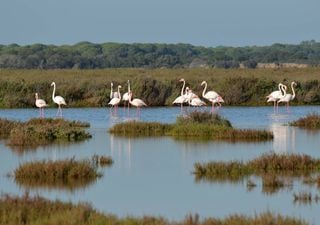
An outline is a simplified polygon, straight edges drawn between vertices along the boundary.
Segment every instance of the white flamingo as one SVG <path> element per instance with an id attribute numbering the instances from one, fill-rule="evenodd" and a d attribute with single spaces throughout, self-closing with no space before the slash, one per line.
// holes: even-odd
<path id="1" fill-rule="evenodd" d="M 119 93 L 115 91 L 114 93 L 113 91 L 113 82 L 111 82 L 111 88 L 110 95 L 110 99 L 117 98 L 119 98 L 118 94 Z"/>
<path id="2" fill-rule="evenodd" d="M 193 99 L 189 99 L 189 104 L 192 106 L 203 106 L 207 104 L 199 98 L 191 98 Z"/>
<path id="3" fill-rule="evenodd" d="M 108 104 L 109 105 L 111 105 L 111 107 L 115 107 L 117 112 L 117 108 L 121 100 L 121 98 L 120 89 L 122 88 L 121 85 L 118 85 L 117 97 L 112 98 Z"/>
<path id="4" fill-rule="evenodd" d="M 185 102 L 188 102 L 190 106 L 190 104 L 191 100 L 195 98 L 199 98 L 198 95 L 194 94 L 192 90 L 188 87 L 186 87 L 185 96 L 186 97 Z"/>
<path id="5" fill-rule="evenodd" d="M 36 107 L 40 108 L 39 109 L 40 117 L 44 117 L 44 107 L 47 107 L 48 106 L 44 100 L 43 99 L 39 99 L 38 94 L 39 93 L 35 93 L 35 99 L 36 99 L 35 103 Z"/>
<path id="6" fill-rule="evenodd" d="M 61 105 L 67 105 L 63 97 L 59 96 L 55 96 L 56 86 L 55 82 L 53 82 L 52 81 L 51 86 L 55 87 L 53 89 L 52 98 L 53 102 L 57 104 L 58 104 L 58 110 L 56 116 L 59 116 L 59 114 L 62 118 L 62 112 Z"/>
<path id="7" fill-rule="evenodd" d="M 129 97 L 129 103 L 137 108 L 137 113 L 140 117 L 140 107 L 147 106 L 145 102 L 142 100 L 138 98 L 136 98 L 132 100 L 131 101 L 132 96 L 132 92 L 130 90 Z"/>
<path id="8" fill-rule="evenodd" d="M 127 84 L 128 82 L 128 92 L 127 92 L 123 94 L 122 99 L 123 101 L 127 102 L 128 108 L 129 110 L 129 94 L 131 90 L 130 89 L 130 82 L 128 79 Z"/>
<path id="9" fill-rule="evenodd" d="M 214 105 L 215 103 L 219 104 L 220 108 L 221 106 L 221 102 L 224 102 L 223 98 L 216 92 L 214 91 L 209 91 L 206 93 L 205 94 L 207 87 L 207 82 L 205 81 L 204 80 L 201 84 L 201 86 L 205 85 L 205 86 L 202 93 L 202 97 L 206 99 L 212 103 L 212 112 L 214 109 Z"/>
<path id="10" fill-rule="evenodd" d="M 179 80 L 179 82 L 183 82 L 183 85 L 181 91 L 181 95 L 174 100 L 172 104 L 180 104 L 181 106 L 181 110 L 182 112 L 183 103 L 187 102 L 186 101 L 186 95 L 184 93 L 185 84 L 185 80 L 183 78 Z"/>
<path id="11" fill-rule="evenodd" d="M 287 86 L 281 83 L 278 84 L 278 89 L 280 90 L 274 91 L 267 96 L 266 95 L 267 101 L 268 102 L 274 102 L 274 110 L 276 106 L 276 103 L 279 99 L 285 95 L 285 91 L 287 90 Z"/>
<path id="12" fill-rule="evenodd" d="M 286 103 L 287 109 L 289 109 L 289 102 L 293 100 L 294 99 L 296 95 L 295 93 L 294 86 L 298 85 L 293 81 L 292 83 L 291 81 L 291 84 L 292 94 L 287 94 L 285 90 L 284 91 L 284 96 L 283 96 L 277 101 L 277 105 L 278 107 L 279 103 L 283 102 Z"/>

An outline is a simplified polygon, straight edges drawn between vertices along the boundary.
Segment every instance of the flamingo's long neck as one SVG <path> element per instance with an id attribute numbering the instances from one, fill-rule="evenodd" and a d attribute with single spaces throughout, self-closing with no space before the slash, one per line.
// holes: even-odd
<path id="1" fill-rule="evenodd" d="M 130 93 L 129 91 L 129 103 L 132 103 L 131 99 L 132 95 L 131 91 Z"/>
<path id="2" fill-rule="evenodd" d="M 293 96 L 292 94 L 292 99 L 296 98 L 295 97 L 295 91 L 293 86 L 294 84 L 292 81 L 291 86 L 292 92 Z"/>
<path id="3" fill-rule="evenodd" d="M 281 96 L 285 96 L 286 94 L 286 89 L 284 85 L 282 85 L 281 88 L 282 91 L 280 92 L 284 94 Z"/>
<path id="4" fill-rule="evenodd" d="M 185 80 L 183 80 L 183 81 L 183 85 L 181 91 L 181 96 L 185 95 L 184 94 L 185 82 Z"/>
<path id="5" fill-rule="evenodd" d="M 205 81 L 205 86 L 203 90 L 202 95 L 204 98 L 205 94 L 207 87 L 207 83 Z"/>
<path id="6" fill-rule="evenodd" d="M 53 89 L 52 98 L 54 102 L 55 94 L 56 86 L 54 82 L 53 84 Z"/>
<path id="7" fill-rule="evenodd" d="M 129 94 L 131 90 L 130 89 L 130 82 L 128 80 L 128 92 Z"/>
<path id="8" fill-rule="evenodd" d="M 121 99 L 120 91 L 120 87 L 118 85 L 118 91 L 119 99 Z"/>
<path id="9" fill-rule="evenodd" d="M 114 98 L 113 97 L 113 84 L 111 82 L 111 86 L 110 99 Z"/>

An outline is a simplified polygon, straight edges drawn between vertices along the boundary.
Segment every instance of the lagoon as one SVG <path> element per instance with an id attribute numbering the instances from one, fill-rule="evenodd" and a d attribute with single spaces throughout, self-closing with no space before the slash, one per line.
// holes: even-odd
<path id="1" fill-rule="evenodd" d="M 237 213 L 253 215 L 267 210 L 285 215 L 301 217 L 314 224 L 318 224 L 319 204 L 315 203 L 308 205 L 294 203 L 293 193 L 304 191 L 316 194 L 320 191 L 315 187 L 304 185 L 297 180 L 293 180 L 293 185 L 280 190 L 273 194 L 264 193 L 258 178 L 254 178 L 258 185 L 252 190 L 248 190 L 246 182 L 233 183 L 229 182 L 218 182 L 196 181 L 192 172 L 194 162 L 206 162 L 212 160 L 249 160 L 271 151 L 278 153 L 303 153 L 320 159 L 320 132 L 304 130 L 299 128 L 287 126 L 286 124 L 310 113 L 320 111 L 320 106 L 295 106 L 289 112 L 283 107 L 279 107 L 279 112 L 275 113 L 272 107 L 223 107 L 216 112 L 229 120 L 235 128 L 269 129 L 274 133 L 274 141 L 249 143 L 241 142 L 176 140 L 170 137 L 134 138 L 117 137 L 109 134 L 106 130 L 116 123 L 134 119 L 172 123 L 180 113 L 180 107 L 159 107 L 142 109 L 141 118 L 137 118 L 135 109 L 130 109 L 130 114 L 123 108 L 119 108 L 118 116 L 113 116 L 109 108 L 68 108 L 63 111 L 65 119 L 87 121 L 91 124 L 89 131 L 94 137 L 86 141 L 73 144 L 57 144 L 26 151 L 19 151 L 6 146 L 5 141 L 0 142 L 0 192 L 22 195 L 26 191 L 52 199 L 60 199 L 64 201 L 87 202 L 100 211 L 121 216 L 131 215 L 136 216 L 148 215 L 161 216 L 171 219 L 181 220 L 189 213 L 197 213 L 202 217 L 223 217 Z M 64 190 L 43 188 L 27 190 L 25 187 L 16 185 L 13 178 L 5 176 L 10 173 L 20 164 L 27 161 L 47 159 L 62 159 L 74 157 L 78 159 L 88 158 L 95 154 L 112 156 L 114 163 L 112 167 L 102 169 L 103 177 L 87 187 L 70 191 Z M 1 118 L 15 119 L 24 121 L 38 116 L 38 111 L 34 109 L 1 109 L 0 114 Z M 46 109 L 46 117 L 54 117 L 57 109 Z"/>

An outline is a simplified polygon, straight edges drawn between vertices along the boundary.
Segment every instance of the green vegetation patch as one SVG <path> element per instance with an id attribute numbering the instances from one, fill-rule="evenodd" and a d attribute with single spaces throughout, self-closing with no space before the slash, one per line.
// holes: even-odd
<path id="1" fill-rule="evenodd" d="M 234 129 L 229 121 L 219 116 L 219 115 L 206 112 L 200 112 L 196 111 L 184 116 L 178 117 L 176 123 L 172 124 L 163 124 L 155 122 L 145 122 L 131 121 L 117 124 L 110 128 L 109 132 L 117 135 L 126 136 L 171 136 L 177 138 L 188 138 L 214 140 L 221 140 L 236 141 L 240 140 L 245 141 L 264 141 L 273 139 L 273 135 L 271 132 L 263 130 L 252 130 Z"/>
<path id="2" fill-rule="evenodd" d="M 165 135 L 170 131 L 171 125 L 167 124 L 163 124 L 155 122 L 149 122 L 131 121 L 127 121 L 129 122 L 120 123 L 115 125 L 109 129 L 109 132 L 115 134 L 123 136 L 161 136 Z"/>
<path id="3" fill-rule="evenodd" d="M 33 225 L 44 224 L 84 225 L 117 224 L 130 225 L 128 224 L 159 225 L 228 225 L 226 224 L 240 225 L 244 224 L 249 225 L 266 225 L 270 224 L 287 225 L 305 225 L 308 223 L 300 219 L 267 212 L 253 216 L 238 215 L 232 215 L 225 218 L 207 218 L 200 220 L 199 215 L 188 215 L 183 221 L 170 221 L 167 219 L 160 217 L 147 216 L 139 217 L 131 217 L 119 218 L 113 215 L 105 215 L 92 208 L 89 204 L 83 203 L 74 204 L 70 203 L 65 203 L 58 200 L 52 201 L 38 196 L 30 197 L 27 193 L 24 196 L 20 197 L 5 195 L 0 198 L 0 224 L 12 225 L 23 224 Z"/>
<path id="4" fill-rule="evenodd" d="M 51 161 L 45 161 L 47 160 L 33 162 L 29 162 L 19 166 L 14 172 L 14 176 L 16 183 L 30 188 L 35 187 L 60 188 L 63 189 L 72 189 L 89 185 L 93 182 L 98 178 L 102 176 L 98 171 L 98 167 L 94 162 L 89 160 L 85 160 L 77 161 L 73 159 L 65 159 L 67 160 Z"/>
<path id="5" fill-rule="evenodd" d="M 262 177 L 262 188 L 264 193 L 271 194 L 276 192 L 283 187 L 287 187 L 293 185 L 289 182 L 286 182 L 284 178 L 287 177 L 301 177 L 305 178 L 309 176 L 308 183 L 317 182 L 317 180 L 310 180 L 311 175 L 314 173 L 320 172 L 320 159 L 314 159 L 307 155 L 286 154 L 278 155 L 274 153 L 269 153 L 247 162 L 237 161 L 225 162 L 219 161 L 215 162 L 201 163 L 198 162 L 194 164 L 194 172 L 196 181 L 205 180 L 216 182 L 224 182 L 228 181 L 233 182 L 238 182 L 253 175 Z M 251 188 L 257 185 L 250 180 L 248 180 L 247 187 Z"/>
<path id="6" fill-rule="evenodd" d="M 304 117 L 290 123 L 291 126 L 295 126 L 308 129 L 320 129 L 320 115 L 313 113 L 314 114 L 310 114 Z"/>
<path id="7" fill-rule="evenodd" d="M 91 126 L 89 124 L 77 121 L 67 121 L 63 119 L 55 119 L 47 118 L 45 119 L 32 119 L 26 122 L 11 121 L 4 119 L 0 119 L 0 135 L 4 138 L 8 138 L 8 143 L 10 146 L 21 147 L 36 147 L 36 146 L 48 144 L 54 141 L 65 141 L 70 142 L 79 141 L 92 137 L 84 128 Z"/>
<path id="8" fill-rule="evenodd" d="M 310 174 L 312 172 L 320 171 L 320 159 L 314 159 L 307 155 L 284 154 L 278 155 L 274 153 L 269 154 L 265 154 L 255 159 L 249 161 L 245 163 L 241 161 L 221 162 L 195 163 L 194 168 L 194 173 L 197 177 L 211 179 L 228 178 L 249 176 L 254 174 L 258 175 L 271 174 L 280 174 L 278 173 L 297 175 L 297 176 Z"/>

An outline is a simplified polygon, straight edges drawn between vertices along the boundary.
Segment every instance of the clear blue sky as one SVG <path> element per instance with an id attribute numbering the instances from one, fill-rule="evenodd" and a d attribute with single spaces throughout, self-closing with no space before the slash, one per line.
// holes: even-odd
<path id="1" fill-rule="evenodd" d="M 88 41 L 96 43 L 111 42 L 131 43 L 135 42 L 142 43 L 189 43 L 194 45 L 211 46 L 225 45 L 229 46 L 268 45 L 275 43 L 288 43 L 297 44 L 304 40 L 320 40 L 320 0 L 15 0 L 14 0 L 0 0 L 0 44 L 18 43 L 23 45 L 36 43 L 53 44 L 74 44 L 81 41 Z"/>

